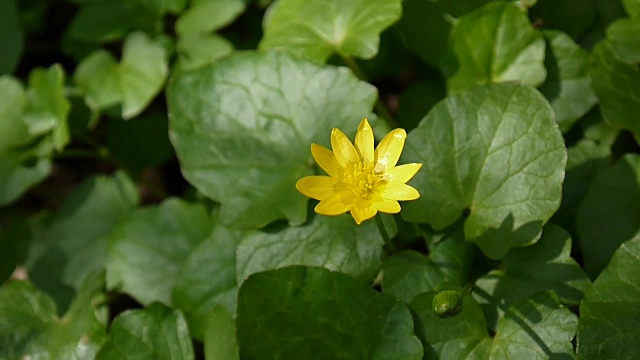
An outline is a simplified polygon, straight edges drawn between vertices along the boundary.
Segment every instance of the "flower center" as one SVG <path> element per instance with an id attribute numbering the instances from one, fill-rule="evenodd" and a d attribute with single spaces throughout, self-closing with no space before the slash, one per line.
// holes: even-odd
<path id="1" fill-rule="evenodd" d="M 340 181 L 346 185 L 354 194 L 356 196 L 364 198 L 368 198 L 371 194 L 375 192 L 378 186 L 385 182 L 382 176 L 384 174 L 374 172 L 373 164 L 368 164 L 361 162 L 352 162 L 347 165 L 347 167 L 342 169 L 339 174 Z"/>

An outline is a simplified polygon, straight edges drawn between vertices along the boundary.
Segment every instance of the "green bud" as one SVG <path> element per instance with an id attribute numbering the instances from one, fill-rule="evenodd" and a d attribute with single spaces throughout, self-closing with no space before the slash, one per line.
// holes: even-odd
<path id="1" fill-rule="evenodd" d="M 462 311 L 463 305 L 462 297 L 459 291 L 449 290 L 445 290 L 440 292 L 433 298 L 432 305 L 433 310 L 439 318 L 446 318 L 454 316 L 458 314 Z"/>

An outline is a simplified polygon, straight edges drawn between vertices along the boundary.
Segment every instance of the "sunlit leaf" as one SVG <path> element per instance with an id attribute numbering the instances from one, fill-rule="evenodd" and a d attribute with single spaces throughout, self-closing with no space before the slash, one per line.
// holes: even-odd
<path id="1" fill-rule="evenodd" d="M 378 51 L 380 33 L 400 18 L 401 12 L 401 0 L 279 0 L 271 5 L 266 15 L 264 23 L 264 35 L 259 46 L 260 49 L 282 49 L 318 63 L 324 63 L 330 55 L 336 53 L 345 57 L 373 58 Z"/>
<path id="2" fill-rule="evenodd" d="M 534 29 L 525 13 L 512 2 L 493 2 L 459 18 L 451 33 L 450 48 L 455 58 L 450 61 L 443 61 L 443 69 L 447 79 L 448 88 L 450 93 L 459 92 L 475 85 L 514 80 L 518 80 L 537 87 L 544 82 L 546 75 L 544 64 L 545 48 L 544 40 L 540 32 Z"/>
<path id="3" fill-rule="evenodd" d="M 370 113 L 376 96 L 376 90 L 367 83 L 360 81 L 343 68 L 323 67 L 296 59 L 282 53 L 236 53 L 211 65 L 177 75 L 168 90 L 170 137 L 180 161 L 182 172 L 186 179 L 207 196 L 221 203 L 221 219 L 224 224 L 236 227 L 261 227 L 274 220 L 286 218 L 293 224 L 303 224 L 307 213 L 307 199 L 295 189 L 295 182 L 303 176 L 311 174 L 312 159 L 309 145 L 314 142 L 328 146 L 331 129 L 337 127 L 352 133 L 361 119 Z"/>
<path id="4" fill-rule="evenodd" d="M 562 136 L 555 123 L 552 109 L 543 97 L 531 87 L 522 84 L 502 83 L 472 89 L 450 97 L 437 104 L 421 122 L 418 128 L 410 132 L 401 162 L 422 162 L 424 167 L 409 184 L 417 188 L 421 194 L 420 198 L 403 205 L 403 217 L 411 222 L 430 223 L 437 231 L 455 223 L 466 209 L 469 213 L 464 226 L 466 239 L 477 243 L 485 254 L 493 258 L 502 258 L 511 247 L 530 244 L 539 238 L 543 225 L 558 208 L 561 198 L 562 183 L 567 156 Z"/>

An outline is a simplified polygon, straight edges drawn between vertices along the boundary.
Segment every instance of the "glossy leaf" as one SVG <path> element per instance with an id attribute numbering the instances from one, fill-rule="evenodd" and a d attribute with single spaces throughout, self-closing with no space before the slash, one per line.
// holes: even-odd
<path id="1" fill-rule="evenodd" d="M 150 39 L 143 33 L 138 32 L 129 34 L 125 39 L 121 63 L 117 63 L 111 54 L 104 50 L 97 50 L 84 59 L 78 66 L 74 74 L 74 80 L 85 94 L 88 106 L 96 110 L 103 109 L 119 104 L 122 106 L 122 118 L 128 119 L 136 116 L 145 109 L 157 94 L 161 91 L 168 73 L 166 54 L 164 47 Z"/>
<path id="2" fill-rule="evenodd" d="M 578 317 L 560 304 L 554 294 L 548 292 L 540 293 L 511 306 L 497 325 L 495 335 L 489 336 L 482 310 L 470 295 L 464 296 L 462 312 L 454 317 L 442 319 L 431 309 L 434 292 L 422 294 L 415 298 L 411 306 L 417 315 L 417 334 L 421 339 L 425 348 L 425 358 L 460 359 L 534 359 L 575 358 L 572 343 L 578 324 Z"/>
<path id="3" fill-rule="evenodd" d="M 204 194 L 221 203 L 221 219 L 223 224 L 235 227 L 261 227 L 275 220 L 286 218 L 290 223 L 299 225 L 304 222 L 307 212 L 307 199 L 295 189 L 295 181 L 311 172 L 312 159 L 309 145 L 314 142 L 328 146 L 331 129 L 335 126 L 353 134 L 360 119 L 370 113 L 376 96 L 375 89 L 370 85 L 360 81 L 343 69 L 328 67 L 322 68 L 311 63 L 295 59 L 283 53 L 263 53 L 235 53 L 216 63 L 191 72 L 179 74 L 168 89 L 170 137 L 177 153 L 183 176 Z"/>
<path id="4" fill-rule="evenodd" d="M 600 101 L 600 105 L 603 116 L 610 123 L 616 127 L 630 130 L 636 134 L 640 134 L 640 122 L 636 121 L 636 115 L 640 109 L 640 71 L 637 66 L 624 63 L 617 58 L 610 44 L 606 42 L 602 42 L 595 46 L 592 52 L 592 58 L 591 73 L 593 89 Z"/>
<path id="5" fill-rule="evenodd" d="M 193 349 L 186 322 L 180 311 L 169 308 L 159 303 L 154 303 L 142 310 L 136 310 L 123 313 L 114 320 L 110 327 L 108 339 L 97 355 L 95 360 L 105 360 L 148 359 L 189 360 L 195 359 Z"/>
<path id="6" fill-rule="evenodd" d="M 568 131 L 576 121 L 587 113 L 599 101 L 591 88 L 591 80 L 589 76 L 589 53 L 576 44 L 568 35 L 557 31 L 545 31 L 544 34 L 547 41 L 545 64 L 548 74 L 545 82 L 540 86 L 539 90 L 550 102 L 556 115 L 556 121 L 563 132 Z"/>
<path id="7" fill-rule="evenodd" d="M 622 243 L 640 234 L 640 156 L 629 154 L 622 158 L 613 166 L 603 170 L 595 179 L 587 195 L 579 208 L 576 220 L 585 270 L 593 279 L 606 266 L 614 252 Z"/>
<path id="8" fill-rule="evenodd" d="M 478 84 L 482 84 L 518 80 L 537 87 L 544 82 L 546 75 L 544 64 L 545 49 L 544 40 L 540 32 L 533 28 L 524 12 L 513 3 L 509 2 L 493 2 L 459 18 L 451 33 L 450 48 L 455 60 L 444 62 L 443 69 L 447 79 L 449 93 L 459 92 Z"/>
<path id="9" fill-rule="evenodd" d="M 176 284 L 172 294 L 172 302 L 175 306 L 183 311 L 185 316 L 188 321 L 191 334 L 196 338 L 203 339 L 207 330 L 208 314 L 220 304 L 227 311 L 235 316 L 238 286 L 236 268 L 236 249 L 240 240 L 242 233 L 238 231 L 231 231 L 216 223 L 212 234 L 192 250 L 177 275 Z"/>
<path id="10" fill-rule="evenodd" d="M 188 10 L 181 14 L 176 23 L 176 30 L 179 34 L 198 33 L 204 33 L 217 30 L 231 23 L 245 8 L 248 0 L 192 0 Z"/>
<path id="11" fill-rule="evenodd" d="M 506 310 L 512 305 L 541 291 L 552 290 L 557 294 L 561 302 L 566 305 L 578 305 L 585 292 L 590 286 L 590 280 L 577 262 L 571 258 L 571 239 L 568 233 L 558 226 L 551 224 L 547 224 L 544 229 L 542 237 L 536 244 L 522 248 L 512 249 L 502 261 L 504 270 L 493 270 L 476 281 L 473 293 L 474 297 L 482 307 L 486 316 L 489 327 L 494 329 Z"/>
<path id="12" fill-rule="evenodd" d="M 617 57 L 623 61 L 629 63 L 640 63 L 640 19 L 621 19 L 610 25 L 607 29 L 606 33 L 612 49 Z"/>
<path id="13" fill-rule="evenodd" d="M 277 229 L 256 230 L 247 233 L 242 239 L 237 250 L 237 269 L 238 283 L 254 273 L 292 265 L 299 265 L 323 267 L 333 271 L 339 271 L 370 282 L 380 269 L 380 259 L 382 251 L 383 240 L 378 229 L 373 221 L 366 222 L 361 225 L 356 225 L 351 217 L 347 215 L 333 217 L 314 215 L 307 223 L 299 227 L 281 227 Z"/>
<path id="14" fill-rule="evenodd" d="M 472 245 L 464 241 L 464 235 L 460 229 L 451 236 L 436 242 L 432 241 L 428 242 L 429 248 L 429 255 L 425 256 L 415 251 L 404 251 L 393 255 L 384 259 L 382 267 L 383 275 L 382 286 L 383 292 L 393 295 L 405 303 L 410 303 L 417 294 L 435 290 L 440 283 L 447 282 L 462 286 L 466 284 L 474 256 L 476 252 Z"/>
<path id="15" fill-rule="evenodd" d="M 459 17 L 480 7 L 490 2 L 490 0 L 403 0 L 403 15 L 398 23 L 398 27 L 406 39 L 407 45 L 420 56 L 422 60 L 434 67 L 439 67 L 448 49 L 448 41 L 452 26 Z"/>
<path id="16" fill-rule="evenodd" d="M 410 313 L 406 307 L 391 297 L 378 293 L 363 283 L 343 274 L 320 268 L 293 266 L 252 275 L 244 282 L 240 289 L 238 300 L 237 334 L 241 358 L 254 359 L 303 359 L 316 358 L 339 359 L 422 359 L 422 347 L 413 333 L 413 321 Z"/>
<path id="17" fill-rule="evenodd" d="M 356 57 L 368 59 L 374 57 L 378 51 L 380 33 L 399 19 L 401 14 L 401 0 L 371 0 L 367 1 L 353 0 L 281 0 L 272 4 L 268 10 L 264 23 L 264 35 L 259 45 L 259 49 L 282 49 L 318 63 L 324 63 L 330 55 L 336 53 L 344 57 Z"/>
<path id="18" fill-rule="evenodd" d="M 210 235 L 212 225 L 207 213 L 202 205 L 190 204 L 175 198 L 171 198 L 164 201 L 161 205 L 139 209 L 129 215 L 112 233 L 108 241 L 107 284 L 109 288 L 117 288 L 128 294 L 144 305 L 157 301 L 171 305 L 171 293 L 176 283 L 179 271 L 191 252 Z"/>
<path id="19" fill-rule="evenodd" d="M 592 288 L 586 293 L 580 308 L 580 321 L 578 329 L 578 359 L 610 358 L 621 359 L 633 359 L 639 354 L 635 343 L 640 336 L 640 289 L 637 285 L 640 277 L 640 235 L 636 237 L 622 244 L 615 253 L 607 266 L 594 283 Z"/>
<path id="20" fill-rule="evenodd" d="M 420 198 L 403 206 L 403 218 L 413 222 L 429 223 L 438 231 L 456 222 L 466 208 L 469 212 L 464 227 L 466 239 L 477 243 L 487 256 L 498 259 L 504 256 L 511 247 L 533 243 L 539 238 L 543 225 L 557 209 L 560 203 L 566 155 L 563 139 L 555 123 L 551 107 L 538 92 L 526 85 L 509 83 L 478 87 L 447 98 L 434 107 L 417 128 L 408 135 L 407 144 L 401 163 L 422 162 L 424 167 L 409 184 L 417 188 L 421 194 Z"/>
<path id="21" fill-rule="evenodd" d="M 0 344 L 0 357 L 8 359 L 21 359 L 25 358 L 42 359 L 93 359 L 102 344 L 106 339 L 105 320 L 105 308 L 100 304 L 104 299 L 104 278 L 102 273 L 94 273 L 84 284 L 64 317 L 58 317 L 57 310 L 53 299 L 38 290 L 28 282 L 12 281 L 0 288 Z"/>

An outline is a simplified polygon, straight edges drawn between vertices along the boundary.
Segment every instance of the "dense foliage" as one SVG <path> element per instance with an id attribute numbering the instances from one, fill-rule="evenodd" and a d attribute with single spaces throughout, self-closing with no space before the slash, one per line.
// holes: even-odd
<path id="1" fill-rule="evenodd" d="M 0 2 L 0 323 L 0 359 L 488 359 L 639 359 L 640 351 L 640 0 L 9 0 Z M 393 128 L 406 128 L 406 142 L 399 164 L 422 163 L 422 167 L 408 184 L 420 192 L 418 200 L 404 201 L 399 214 L 381 214 L 358 225 L 350 215 L 324 216 L 312 211 L 318 202 L 301 195 L 294 184 L 306 175 L 326 175 L 315 163 L 310 150 L 312 142 L 329 148 L 332 128 L 339 128 L 352 139 L 361 120 L 368 117 L 378 141 Z"/>

